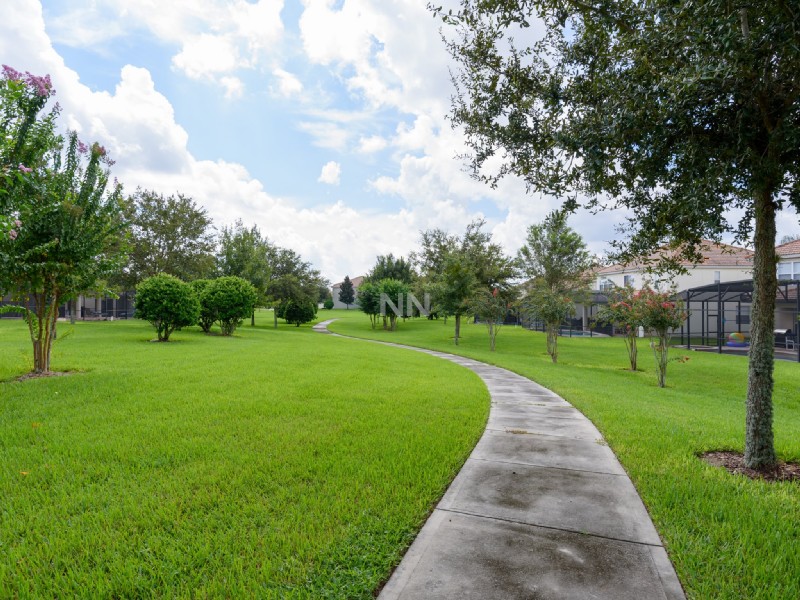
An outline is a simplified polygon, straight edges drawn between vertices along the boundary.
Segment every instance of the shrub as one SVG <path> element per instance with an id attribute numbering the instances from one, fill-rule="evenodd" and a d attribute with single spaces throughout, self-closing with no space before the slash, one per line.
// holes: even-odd
<path id="1" fill-rule="evenodd" d="M 288 300 L 285 305 L 283 318 L 290 324 L 294 324 L 298 327 L 302 324 L 312 321 L 316 313 L 313 302 L 300 300 Z"/>
<path id="2" fill-rule="evenodd" d="M 324 306 L 323 304 L 324 309 L 330 310 L 333 309 L 334 305 L 334 301 L 330 298 L 329 298 L 324 301 Z"/>
<path id="3" fill-rule="evenodd" d="M 239 277 L 229 276 L 212 280 L 206 287 L 202 294 L 203 310 L 214 317 L 221 327 L 222 335 L 227 336 L 232 335 L 238 325 L 240 325 L 243 319 L 251 315 L 258 297 L 256 289 L 251 283 Z"/>
<path id="4" fill-rule="evenodd" d="M 203 294 L 212 280 L 204 279 L 200 279 L 191 282 L 190 284 L 196 295 L 200 304 L 200 309 L 199 318 L 197 323 L 205 333 L 209 333 L 212 326 L 216 319 L 216 315 L 208 309 L 203 300 Z"/>
<path id="5" fill-rule="evenodd" d="M 135 307 L 135 316 L 149 322 L 156 328 L 158 341 L 168 341 L 170 335 L 176 328 L 193 325 L 197 322 L 200 312 L 200 304 L 192 287 L 175 277 L 165 274 L 159 274 L 142 281 L 136 288 Z"/>

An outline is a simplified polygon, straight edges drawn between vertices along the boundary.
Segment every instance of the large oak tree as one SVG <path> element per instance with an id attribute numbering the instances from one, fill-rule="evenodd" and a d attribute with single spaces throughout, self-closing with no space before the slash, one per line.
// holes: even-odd
<path id="1" fill-rule="evenodd" d="M 702 2 L 662 0 L 461 0 L 458 10 L 438 11 L 450 26 L 445 34 L 452 54 L 460 65 L 453 78 L 458 88 L 452 111 L 453 124 L 464 127 L 472 151 L 471 166 L 476 176 L 494 182 L 505 174 L 519 175 L 534 190 L 568 197 L 567 206 L 618 206 L 629 210 L 628 238 L 616 244 L 617 258 L 630 259 L 666 245 L 677 251 L 673 256 L 697 259 L 700 240 L 733 233 L 739 242 L 754 241 L 754 283 L 744 459 L 749 467 L 768 468 L 776 463 L 772 425 L 774 314 L 776 292 L 775 215 L 787 205 L 800 208 L 800 12 L 795 3 L 782 0 L 755 3 L 741 0 L 709 0 Z M 487 170 L 494 162 L 500 169 Z"/>

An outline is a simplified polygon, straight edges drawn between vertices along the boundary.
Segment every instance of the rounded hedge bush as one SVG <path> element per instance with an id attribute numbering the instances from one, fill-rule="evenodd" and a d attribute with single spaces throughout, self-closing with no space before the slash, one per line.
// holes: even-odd
<path id="1" fill-rule="evenodd" d="M 207 308 L 203 301 L 203 294 L 212 280 L 206 279 L 199 279 L 191 282 L 190 284 L 194 291 L 200 303 L 200 311 L 198 321 L 197 323 L 205 333 L 209 333 L 212 326 L 216 319 L 216 315 Z"/>
<path id="2" fill-rule="evenodd" d="M 294 324 L 298 327 L 302 324 L 312 321 L 316 314 L 316 307 L 313 302 L 300 300 L 289 300 L 286 304 L 283 317 L 289 324 Z"/>
<path id="3" fill-rule="evenodd" d="M 257 291 L 251 283 L 234 275 L 211 280 L 201 294 L 201 303 L 204 311 L 213 316 L 220 326 L 224 336 L 232 335 L 237 326 L 241 324 L 242 320 L 252 314 L 258 297 Z"/>
<path id="4" fill-rule="evenodd" d="M 148 321 L 156 328 L 158 341 L 168 341 L 171 333 L 177 328 L 196 324 L 200 313 L 200 305 L 197 297 L 192 287 L 175 277 L 164 273 L 144 279 L 136 288 L 135 305 L 135 317 Z"/>

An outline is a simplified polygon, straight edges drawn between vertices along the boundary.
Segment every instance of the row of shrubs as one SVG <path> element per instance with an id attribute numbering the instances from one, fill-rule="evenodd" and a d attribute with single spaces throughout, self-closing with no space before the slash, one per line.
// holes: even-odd
<path id="1" fill-rule="evenodd" d="M 136 288 L 136 309 L 135 316 L 151 323 L 156 328 L 158 341 L 167 341 L 174 330 L 186 326 L 199 325 L 207 334 L 215 323 L 219 325 L 222 335 L 228 336 L 232 335 L 243 319 L 251 315 L 258 298 L 257 291 L 251 283 L 241 278 L 233 276 L 222 277 L 211 280 L 197 280 L 188 284 L 173 276 L 165 274 L 159 274 L 142 281 Z"/>

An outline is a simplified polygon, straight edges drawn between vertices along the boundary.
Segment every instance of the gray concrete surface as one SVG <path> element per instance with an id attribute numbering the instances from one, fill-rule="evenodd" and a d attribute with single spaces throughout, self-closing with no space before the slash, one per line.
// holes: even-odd
<path id="1" fill-rule="evenodd" d="M 592 423 L 571 405 L 551 391 L 510 371 L 458 356 L 394 344 L 388 344 L 441 357 L 475 371 L 487 385 L 493 403 L 485 433 L 379 595 L 380 600 L 489 599 L 607 599 L 611 600 L 684 599 L 684 593 L 652 522 L 631 481 Z M 314 325 L 315 330 L 328 334 L 327 321 Z"/>

